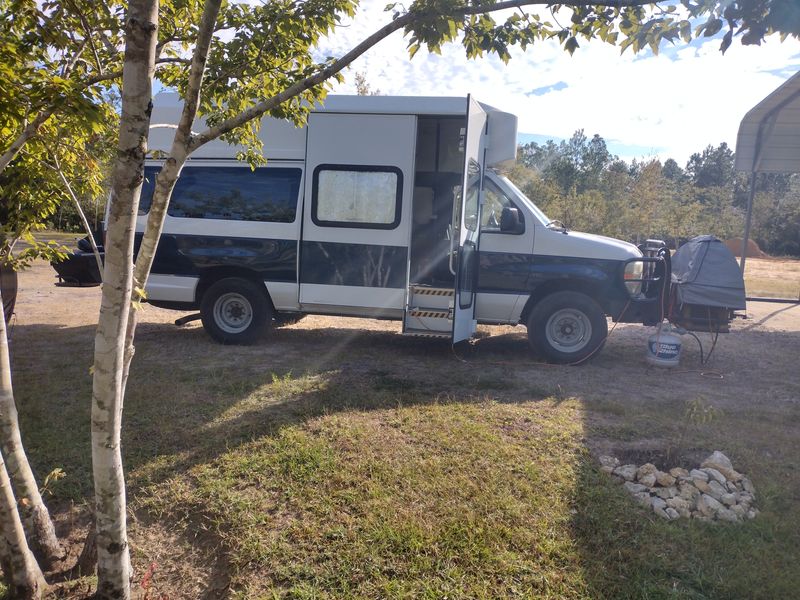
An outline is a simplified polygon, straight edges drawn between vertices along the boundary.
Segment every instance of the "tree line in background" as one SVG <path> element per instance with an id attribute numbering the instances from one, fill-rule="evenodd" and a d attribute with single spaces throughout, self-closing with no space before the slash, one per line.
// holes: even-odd
<path id="1" fill-rule="evenodd" d="M 749 174 L 734 170 L 734 152 L 724 142 L 717 146 L 710 145 L 700 152 L 692 154 L 684 168 L 671 158 L 663 162 L 657 159 L 625 161 L 612 154 L 601 136 L 596 134 L 590 138 L 578 129 L 570 139 L 556 143 L 550 140 L 542 144 L 532 142 L 519 147 L 517 162 L 509 176 L 550 218 L 560 220 L 569 228 L 637 242 L 650 238 L 662 239 L 673 245 L 699 234 L 712 234 L 722 239 L 742 236 L 748 196 Z M 792 174 L 760 174 L 757 178 L 754 204 L 752 237 L 766 253 L 779 256 L 800 256 L 800 176 Z"/>
<path id="2" fill-rule="evenodd" d="M 625 161 L 610 153 L 603 137 L 596 134 L 590 138 L 578 129 L 569 140 L 539 144 L 532 142 L 519 146 L 517 163 L 510 173 L 511 178 L 550 218 L 560 220 L 569 228 L 637 242 L 649 238 L 663 239 L 674 245 L 687 238 L 702 234 L 712 234 L 722 239 L 742 237 L 750 176 L 734 169 L 734 151 L 724 142 L 693 154 L 683 168 L 672 158 L 662 162 L 658 159 Z M 752 237 L 766 253 L 777 256 L 800 256 L 800 176 L 793 174 L 760 174 L 757 179 L 754 205 Z M 63 193 L 63 185 L 57 178 L 57 172 L 41 163 L 38 169 L 19 163 L 20 174 L 25 174 L 23 184 L 38 170 L 38 179 L 47 184 L 36 189 L 40 202 L 50 205 L 49 227 L 63 231 L 84 231 L 74 203 L 57 202 Z M 80 202 L 92 226 L 96 228 L 103 217 L 105 198 L 96 195 L 98 184 L 96 180 L 91 188 L 79 188 L 84 194 Z M 97 143 L 94 148 L 96 158 L 109 165 L 111 157 L 102 157 L 111 150 L 108 145 Z M 14 174 L 6 173 L 7 182 L 16 178 Z M 20 185 L 21 189 L 30 190 L 29 185 Z"/>

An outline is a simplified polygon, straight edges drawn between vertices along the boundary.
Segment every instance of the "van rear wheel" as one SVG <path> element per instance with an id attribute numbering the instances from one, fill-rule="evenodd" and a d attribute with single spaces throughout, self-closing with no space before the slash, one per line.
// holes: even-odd
<path id="1" fill-rule="evenodd" d="M 201 317 L 204 328 L 213 339 L 224 344 L 251 344 L 264 334 L 272 320 L 272 310 L 265 291 L 254 282 L 241 278 L 226 278 L 213 283 L 204 294 L 201 303 Z"/>
<path id="2" fill-rule="evenodd" d="M 603 346 L 608 334 L 608 324 L 603 310 L 591 297 L 578 292 L 564 291 L 551 294 L 540 301 L 532 310 L 527 323 L 529 343 L 533 349 L 553 363 L 566 364 L 581 362 L 596 354 Z"/>

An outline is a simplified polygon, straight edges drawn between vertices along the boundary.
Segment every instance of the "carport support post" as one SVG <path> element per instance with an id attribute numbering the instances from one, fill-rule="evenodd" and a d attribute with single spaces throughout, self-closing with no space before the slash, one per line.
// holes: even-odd
<path id="1" fill-rule="evenodd" d="M 752 170 L 750 178 L 748 200 L 746 212 L 746 217 L 740 261 L 740 265 L 742 277 L 744 277 L 748 243 L 750 234 L 755 193 L 756 185 L 756 179 L 757 173 Z"/>

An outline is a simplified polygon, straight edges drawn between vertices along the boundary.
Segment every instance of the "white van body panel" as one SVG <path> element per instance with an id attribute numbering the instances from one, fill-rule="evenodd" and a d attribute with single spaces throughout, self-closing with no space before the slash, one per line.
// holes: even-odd
<path id="1" fill-rule="evenodd" d="M 195 297 L 195 293 L 199 278 L 195 277 L 187 276 L 156 274 L 151 274 L 148 279 L 146 289 L 147 297 L 170 302 L 193 302 Z"/>
<path id="2" fill-rule="evenodd" d="M 635 245 L 619 240 L 598 235 L 574 231 L 563 232 L 555 228 L 538 226 L 534 248 L 534 254 L 543 255 L 614 260 L 623 260 L 640 257 L 641 253 Z"/>
<path id="3" fill-rule="evenodd" d="M 291 283 L 271 281 L 266 281 L 265 284 L 275 309 L 279 311 L 295 312 L 299 310 L 298 293 L 298 285 L 295 283 Z"/>
<path id="4" fill-rule="evenodd" d="M 405 290 L 408 284 L 407 270 L 414 177 L 414 153 L 416 133 L 416 117 L 412 115 L 342 114 L 316 113 L 309 116 L 309 127 L 304 199 L 302 210 L 303 228 L 299 254 L 300 306 L 329 304 L 334 312 L 336 306 L 404 310 Z M 347 201 L 349 190 L 337 187 L 326 192 L 320 183 L 323 174 L 352 176 L 355 183 L 371 175 L 390 178 L 398 187 L 400 207 L 395 206 L 395 223 L 368 225 L 339 221 L 333 222 L 321 221 L 317 211 L 318 205 Z M 357 271 L 342 263 L 355 256 L 365 261 L 364 267 Z M 355 207 L 358 191 L 354 186 L 352 201 Z"/>
<path id="5" fill-rule="evenodd" d="M 476 316 L 479 323 L 484 324 L 517 324 L 519 321 L 519 316 L 523 308 L 529 297 L 527 294 L 503 294 L 478 292 L 477 297 Z"/>

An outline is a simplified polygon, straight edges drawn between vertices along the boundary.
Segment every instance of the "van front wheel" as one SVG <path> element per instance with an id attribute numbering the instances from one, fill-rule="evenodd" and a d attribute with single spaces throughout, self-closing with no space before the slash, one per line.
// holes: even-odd
<path id="1" fill-rule="evenodd" d="M 532 348 L 553 363 L 567 364 L 581 362 L 596 354 L 604 345 L 608 332 L 608 324 L 602 308 L 589 296 L 578 292 L 565 291 L 554 293 L 545 297 L 532 310 L 527 323 L 529 342 Z"/>
<path id="2" fill-rule="evenodd" d="M 213 339 L 224 344 L 250 344 L 256 341 L 265 331 L 272 321 L 272 311 L 265 291 L 252 281 L 240 278 L 226 278 L 216 282 L 208 288 L 203 296 L 201 304 L 201 317 L 204 328 Z"/>

